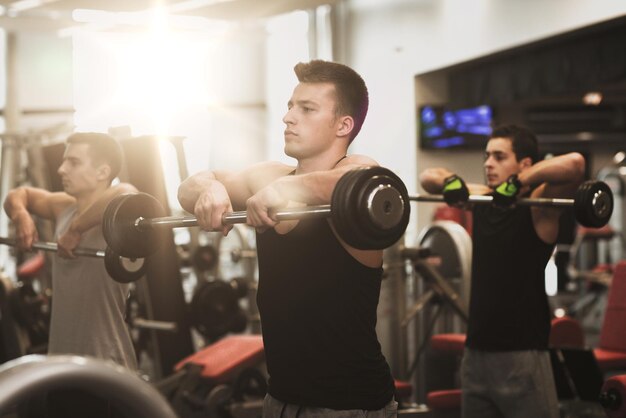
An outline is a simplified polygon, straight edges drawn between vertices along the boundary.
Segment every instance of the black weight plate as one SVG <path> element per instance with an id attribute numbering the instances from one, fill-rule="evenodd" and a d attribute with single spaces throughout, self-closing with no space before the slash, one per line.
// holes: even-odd
<path id="1" fill-rule="evenodd" d="M 359 218 L 369 234 L 374 238 L 386 241 L 388 246 L 396 242 L 403 234 L 409 221 L 410 207 L 405 186 L 399 178 L 392 172 L 381 167 L 377 167 L 377 173 L 370 178 L 358 183 L 359 193 L 356 200 L 358 207 Z"/>
<path id="2" fill-rule="evenodd" d="M 586 212 L 588 193 L 591 182 L 588 181 L 581 184 L 576 191 L 574 198 L 574 207 L 573 205 L 575 219 L 576 219 L 578 223 L 584 225 L 586 217 Z"/>
<path id="3" fill-rule="evenodd" d="M 354 171 L 349 171 L 342 176 L 336 184 L 331 197 L 331 213 L 332 223 L 338 235 L 343 238 L 348 228 L 344 223 L 347 218 L 344 214 L 349 208 L 343 207 L 345 203 L 345 199 L 343 199 L 346 187 L 349 183 L 348 178 Z"/>
<path id="4" fill-rule="evenodd" d="M 355 184 L 353 178 L 360 172 L 368 169 L 358 169 L 347 172 L 340 178 L 333 191 L 331 199 L 331 216 L 333 224 L 338 235 L 348 244 L 356 248 L 368 247 L 367 238 L 359 229 L 357 225 L 355 208 L 351 204 L 350 192 Z"/>
<path id="5" fill-rule="evenodd" d="M 404 233 L 410 217 L 410 209 L 407 190 L 402 181 L 391 171 L 383 167 L 376 166 L 357 170 L 348 173 L 340 179 L 333 195 L 331 206 L 333 221 L 337 226 L 338 234 L 350 245 L 359 249 L 384 249 L 398 241 Z"/>
<path id="6" fill-rule="evenodd" d="M 156 252 L 165 238 L 163 231 L 156 228 L 138 229 L 135 224 L 136 220 L 141 217 L 148 219 L 164 216 L 164 209 L 157 199 L 147 193 L 136 193 L 134 194 L 125 194 L 115 197 L 107 207 L 103 216 L 103 235 L 109 247 L 119 255 L 129 258 L 143 258 Z"/>
<path id="7" fill-rule="evenodd" d="M 111 242 L 115 241 L 116 235 L 115 230 L 112 223 L 113 222 L 114 214 L 117 210 L 117 206 L 126 198 L 126 193 L 118 196 L 111 200 L 105 209 L 102 219 L 102 231 L 104 239 L 107 243 L 108 247 L 116 248 L 124 244 L 121 243 L 114 243 L 115 245 L 111 247 Z"/>
<path id="8" fill-rule="evenodd" d="M 236 292 L 231 285 L 221 280 L 215 280 L 213 281 L 206 281 L 199 283 L 193 294 L 190 306 L 190 323 L 205 337 L 210 340 L 215 340 L 231 331 L 233 321 L 237 318 L 240 309 Z"/>
<path id="9" fill-rule="evenodd" d="M 612 213 L 614 204 L 612 191 L 606 183 L 599 181 L 587 181 L 580 186 L 575 195 L 574 206 L 576 220 L 582 225 L 587 227 L 598 228 L 606 225 L 610 220 Z"/>
<path id="10" fill-rule="evenodd" d="M 111 248 L 107 247 L 104 259 L 105 267 L 110 277 L 117 282 L 122 283 L 128 283 L 136 281 L 145 275 L 146 266 L 144 258 L 139 258 L 135 260 L 124 258 L 115 253 Z"/>
<path id="11" fill-rule="evenodd" d="M 360 170 L 354 173 L 352 177 L 345 197 L 348 203 L 350 210 L 348 213 L 350 218 L 350 224 L 352 231 L 352 236 L 357 239 L 355 248 L 364 249 L 381 249 L 386 247 L 381 245 L 381 240 L 384 236 L 384 232 L 380 228 L 376 228 L 366 210 L 362 210 L 367 206 L 367 197 L 364 189 L 368 189 L 372 184 L 373 179 L 376 177 L 375 173 L 377 167 L 371 167 L 365 170 Z"/>

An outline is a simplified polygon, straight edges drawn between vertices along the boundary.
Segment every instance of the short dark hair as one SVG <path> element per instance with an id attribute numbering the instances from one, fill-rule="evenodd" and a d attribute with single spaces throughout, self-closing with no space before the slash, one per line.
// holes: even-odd
<path id="1" fill-rule="evenodd" d="M 111 170 L 110 179 L 111 181 L 118 175 L 122 165 L 123 157 L 123 153 L 120 144 L 111 136 L 107 134 L 90 132 L 86 133 L 75 133 L 69 136 L 66 141 L 67 144 L 87 144 L 89 147 L 89 154 L 94 164 L 108 164 Z"/>
<path id="2" fill-rule="evenodd" d="M 493 129 L 490 139 L 497 138 L 506 138 L 512 141 L 512 149 L 516 157 L 517 161 L 527 157 L 530 158 L 533 164 L 539 160 L 539 156 L 538 141 L 536 135 L 529 129 L 523 126 L 511 125 L 502 125 Z"/>
<path id="3" fill-rule="evenodd" d="M 361 76 L 349 67 L 338 63 L 319 60 L 313 60 L 307 63 L 298 63 L 294 68 L 297 77 L 300 82 L 311 83 L 332 83 L 335 87 L 337 98 L 337 106 L 335 111 L 338 116 L 344 115 L 348 115 L 352 117 L 354 121 L 354 127 L 351 133 L 350 142 L 355 138 L 360 131 L 368 111 L 369 101 L 367 86 Z"/>

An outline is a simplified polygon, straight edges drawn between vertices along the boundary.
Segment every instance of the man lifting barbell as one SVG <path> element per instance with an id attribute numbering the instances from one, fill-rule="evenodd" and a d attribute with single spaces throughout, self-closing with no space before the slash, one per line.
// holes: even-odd
<path id="1" fill-rule="evenodd" d="M 233 224 L 223 223 L 223 214 L 246 207 L 247 223 L 257 228 L 259 275 L 258 299 L 269 378 L 269 392 L 264 405 L 264 417 L 348 416 L 348 409 L 360 416 L 369 409 L 368 416 L 395 416 L 397 405 L 393 399 L 394 383 L 376 335 L 376 312 L 382 276 L 382 249 L 357 249 L 338 234 L 334 219 L 314 218 L 279 222 L 271 210 L 299 204 L 322 205 L 331 203 L 331 195 L 340 178 L 351 170 L 365 166 L 376 166 L 376 162 L 366 156 L 346 155 L 349 144 L 359 132 L 367 111 L 368 99 L 366 86 L 360 76 L 347 66 L 323 61 L 296 64 L 295 70 L 299 83 L 294 90 L 284 117 L 285 154 L 297 160 L 296 167 L 278 163 L 261 163 L 237 173 L 219 171 L 198 173 L 182 183 L 179 189 L 179 199 L 182 207 L 195 215 L 201 228 L 228 233 Z M 331 204 L 331 211 L 351 210 L 346 199 L 344 207 Z M 352 236 L 358 242 L 369 237 L 364 231 L 364 237 Z M 376 188 L 385 194 L 385 185 Z M 347 183 L 358 187 L 357 181 Z"/>
<path id="2" fill-rule="evenodd" d="M 545 267 L 553 251 L 559 228 L 559 220 L 563 206 L 542 204 L 530 205 L 515 205 L 519 198 L 529 196 L 534 199 L 549 198 L 571 198 L 583 180 L 585 169 L 585 160 L 579 153 L 571 153 L 538 162 L 537 138 L 529 129 L 510 125 L 494 129 L 486 148 L 484 165 L 486 184 L 467 184 L 450 170 L 443 168 L 427 169 L 420 174 L 421 185 L 428 193 L 443 193 L 446 202 L 453 206 L 466 206 L 470 195 L 491 195 L 493 204 L 471 204 L 473 212 L 473 248 L 471 294 L 467 338 L 461 373 L 463 394 L 462 413 L 464 418 L 513 417 L 559 417 L 558 402 L 547 348 L 551 316 L 545 291 Z"/>
<path id="3" fill-rule="evenodd" d="M 65 192 L 54 192 L 28 187 L 20 187 L 9 192 L 4 203 L 5 210 L 15 227 L 17 245 L 23 249 L 29 250 L 38 239 L 38 231 L 31 215 L 55 221 L 55 236 L 58 248 L 53 258 L 52 275 L 53 299 L 48 354 L 76 354 L 111 360 L 130 369 L 136 369 L 137 365 L 131 338 L 124 319 L 125 305 L 129 291 L 128 284 L 118 283 L 110 279 L 101 260 L 93 257 L 76 257 L 75 250 L 79 245 L 88 248 L 105 248 L 105 243 L 99 226 L 106 206 L 112 198 L 122 193 L 137 191 L 132 185 L 123 183 L 111 187 L 111 182 L 118 174 L 122 161 L 122 150 L 118 143 L 109 135 L 93 133 L 77 133 L 69 137 L 61 166 L 58 170 Z M 108 416 L 107 406 L 94 399 L 86 400 L 84 406 L 88 411 L 79 411 L 81 399 L 72 395 L 51 398 L 52 414 L 69 417 L 74 416 Z"/>

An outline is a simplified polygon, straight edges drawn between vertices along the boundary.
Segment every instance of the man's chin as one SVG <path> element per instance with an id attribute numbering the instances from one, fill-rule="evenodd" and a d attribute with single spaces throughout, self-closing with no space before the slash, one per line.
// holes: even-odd
<path id="1" fill-rule="evenodd" d="M 284 154 L 292 158 L 297 158 L 297 153 L 295 153 L 293 148 L 288 145 L 285 145 L 284 148 Z"/>

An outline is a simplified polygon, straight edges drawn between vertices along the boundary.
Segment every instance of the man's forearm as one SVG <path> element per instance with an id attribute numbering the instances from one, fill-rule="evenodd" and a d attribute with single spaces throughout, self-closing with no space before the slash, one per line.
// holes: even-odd
<path id="1" fill-rule="evenodd" d="M 194 206 L 200 194 L 205 190 L 209 188 L 216 179 L 215 174 L 210 171 L 203 171 L 189 177 L 181 183 L 178 189 L 177 197 L 183 209 L 190 213 L 194 213 Z"/>
<path id="2" fill-rule="evenodd" d="M 23 188 L 18 188 L 12 190 L 8 193 L 3 205 L 5 212 L 10 219 L 14 221 L 16 217 L 26 214 L 28 215 L 27 202 L 28 204 L 26 190 Z"/>
<path id="3" fill-rule="evenodd" d="M 421 185 L 424 190 L 429 193 L 434 194 L 440 194 L 442 191 L 445 179 L 454 174 L 454 173 L 449 170 L 445 168 L 430 168 L 425 170 L 420 174 L 419 179 Z"/>
<path id="4" fill-rule="evenodd" d="M 579 183 L 584 179 L 585 167 L 585 161 L 583 156 L 578 153 L 571 153 L 540 161 L 521 173 L 518 177 L 523 186 L 535 186 L 543 183 L 556 184 Z"/>

